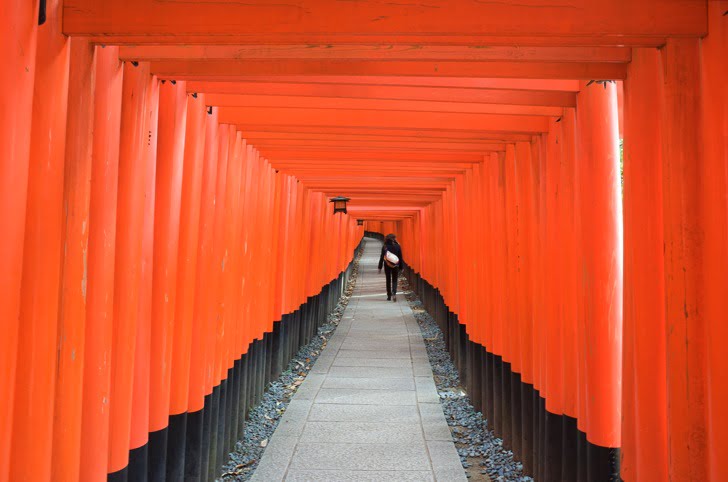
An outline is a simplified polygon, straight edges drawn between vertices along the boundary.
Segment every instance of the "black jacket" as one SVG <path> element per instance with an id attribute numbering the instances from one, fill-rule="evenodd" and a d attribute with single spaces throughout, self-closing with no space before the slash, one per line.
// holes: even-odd
<path id="1" fill-rule="evenodd" d="M 384 262 L 384 256 L 387 251 L 391 252 L 399 258 L 399 263 L 397 267 L 402 268 L 404 264 L 401 247 L 396 241 L 388 241 L 383 245 L 378 266 L 379 269 L 382 269 Z"/>

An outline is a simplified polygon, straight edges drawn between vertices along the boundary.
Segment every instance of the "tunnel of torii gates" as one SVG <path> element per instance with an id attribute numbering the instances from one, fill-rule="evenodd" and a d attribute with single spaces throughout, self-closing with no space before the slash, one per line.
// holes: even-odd
<path id="1" fill-rule="evenodd" d="M 221 2 L 169 0 L 3 0 L 1 8 L 0 129 L 0 481 L 213 480 L 242 429 L 245 413 L 338 300 L 364 233 L 395 233 L 403 246 L 410 282 L 443 329 L 473 404 L 535 479 L 555 481 L 623 479 L 627 481 L 728 481 L 728 165 L 728 2 L 697 0 L 572 0 L 387 2 L 316 0 Z M 349 197 L 348 214 L 334 214 L 329 199 L 339 195 Z M 620 141 L 624 158 L 623 186 L 620 182 Z"/>

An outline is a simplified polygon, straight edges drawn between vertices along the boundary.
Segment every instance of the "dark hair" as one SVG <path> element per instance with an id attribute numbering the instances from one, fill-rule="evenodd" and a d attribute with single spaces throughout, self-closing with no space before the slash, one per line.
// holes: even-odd
<path id="1" fill-rule="evenodd" d="M 385 238 L 385 244 L 388 243 L 392 243 L 396 242 L 396 238 L 395 234 L 389 233 L 391 234 L 387 234 Z"/>

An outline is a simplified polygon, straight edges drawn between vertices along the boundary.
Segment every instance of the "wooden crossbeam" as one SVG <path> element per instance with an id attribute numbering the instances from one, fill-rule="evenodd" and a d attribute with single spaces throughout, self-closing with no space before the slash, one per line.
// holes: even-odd
<path id="1" fill-rule="evenodd" d="M 499 132 L 535 133 L 548 131 L 548 118 L 540 116 L 451 113 L 431 113 L 427 115 L 417 112 L 409 112 L 362 110 L 346 110 L 334 111 L 325 109 L 317 110 L 286 108 L 225 107 L 219 109 L 219 119 L 221 123 L 238 124 L 253 120 L 259 125 L 296 126 L 300 125 L 315 126 L 336 126 L 393 128 L 427 129 L 438 129 L 445 125 L 450 129 L 460 129 Z"/>
<path id="2" fill-rule="evenodd" d="M 255 145 L 268 140 L 321 140 L 344 141 L 402 141 L 419 142 L 423 141 L 434 142 L 478 142 L 483 141 L 506 142 L 529 141 L 531 137 L 524 135 L 489 133 L 466 133 L 460 136 L 450 133 L 424 133 L 420 131 L 405 132 L 380 130 L 357 133 L 322 132 L 302 132 L 286 131 L 282 132 L 272 131 L 259 131 L 243 130 L 243 136 L 250 144 Z"/>
<path id="3" fill-rule="evenodd" d="M 514 37 L 599 39 L 617 46 L 633 38 L 676 36 L 701 36 L 706 33 L 707 13 L 705 0 L 584 0 L 564 2 L 533 2 L 515 1 L 491 2 L 461 1 L 455 6 L 451 0 L 430 0 L 418 3 L 361 1 L 347 2 L 332 0 L 304 0 L 289 3 L 258 0 L 215 2 L 180 0 L 157 1 L 141 0 L 64 0 L 63 31 L 70 35 L 91 35 L 117 42 L 136 38 L 149 43 L 177 43 L 195 38 L 201 43 L 269 43 L 274 44 L 367 43 L 391 42 L 393 37 L 400 39 L 438 38 L 445 42 L 454 37 Z"/>
<path id="4" fill-rule="evenodd" d="M 461 61 L 398 61 L 376 60 L 321 60 L 287 59 L 284 61 L 274 60 L 168 60 L 151 62 L 151 71 L 161 78 L 183 80 L 235 80 L 237 76 L 264 75 L 311 75 L 410 76 L 510 78 L 553 79 L 624 79 L 626 75 L 626 64 L 606 62 L 562 62 L 556 61 L 538 62 L 496 61 L 477 62 Z"/>
<path id="5" fill-rule="evenodd" d="M 525 90 L 576 92 L 580 91 L 580 84 L 578 80 L 559 79 L 491 78 L 442 77 L 424 76 L 356 76 L 310 75 L 306 76 L 284 75 L 249 75 L 236 77 L 235 82 L 188 81 L 187 86 L 189 92 L 232 93 L 255 93 L 248 90 L 253 83 L 276 84 L 327 84 L 331 88 L 333 84 L 345 87 L 353 85 L 417 87 L 443 87 L 472 89 Z"/>
<path id="6" fill-rule="evenodd" d="M 319 97 L 276 96 L 264 95 L 221 94 L 207 94 L 205 100 L 209 105 L 231 107 L 284 107 L 314 109 L 329 109 L 403 111 L 438 112 L 524 115 L 559 116 L 564 112 L 561 107 L 549 106 L 518 105 L 494 103 L 453 102 L 408 100 L 359 98 Z"/>
<path id="7" fill-rule="evenodd" d="M 323 60 L 399 60 L 500 61 L 505 60 L 523 62 L 541 61 L 586 62 L 630 62 L 632 49 L 624 47 L 580 46 L 554 47 L 550 46 L 453 46 L 390 44 L 364 45 L 333 45 L 329 44 L 315 45 L 268 45 L 264 44 L 252 45 L 189 45 L 161 45 L 125 46 L 120 48 L 119 57 L 124 60 L 156 61 L 167 60 L 233 60 L 274 59 L 279 60 L 300 59 Z"/>

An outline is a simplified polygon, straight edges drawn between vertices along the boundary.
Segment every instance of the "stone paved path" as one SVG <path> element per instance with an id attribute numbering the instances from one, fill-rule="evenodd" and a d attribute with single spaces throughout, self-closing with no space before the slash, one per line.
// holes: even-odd
<path id="1" fill-rule="evenodd" d="M 396 303 L 386 301 L 384 276 L 376 271 L 381 244 L 378 240 L 367 239 L 356 288 L 337 330 L 295 395 L 267 447 L 252 481 L 462 481 L 466 479 L 439 401 L 425 347 L 419 328 L 403 295 Z"/>

